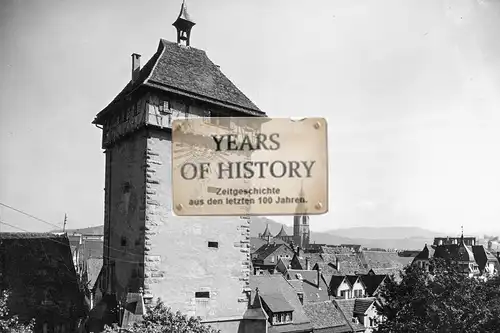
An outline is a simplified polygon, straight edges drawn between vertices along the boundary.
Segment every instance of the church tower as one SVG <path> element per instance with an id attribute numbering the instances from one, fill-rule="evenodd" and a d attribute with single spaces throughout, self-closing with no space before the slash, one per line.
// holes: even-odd
<path id="1" fill-rule="evenodd" d="M 239 332 L 249 303 L 250 247 L 250 220 L 238 217 L 180 217 L 172 214 L 171 167 L 172 161 L 171 124 L 175 118 L 196 118 L 217 119 L 219 124 L 229 122 L 231 117 L 267 117 L 221 71 L 208 57 L 205 52 L 191 46 L 191 30 L 194 25 L 183 2 L 178 18 L 173 24 L 177 30 L 177 42 L 160 40 L 157 51 L 141 69 L 139 54 L 132 54 L 132 79 L 106 108 L 97 114 L 93 123 L 102 130 L 102 146 L 105 156 L 105 232 L 103 270 L 104 292 L 120 301 L 126 300 L 130 294 L 143 292 L 146 305 L 160 297 L 173 310 L 191 316 L 200 316 L 204 322 L 226 333 Z"/>
<path id="2" fill-rule="evenodd" d="M 304 214 L 303 203 L 298 203 L 296 210 L 297 214 L 294 217 L 293 242 L 297 246 L 303 249 L 308 248 L 310 243 L 309 215 Z M 300 192 L 299 197 L 304 197 L 304 192 L 302 187 Z"/>

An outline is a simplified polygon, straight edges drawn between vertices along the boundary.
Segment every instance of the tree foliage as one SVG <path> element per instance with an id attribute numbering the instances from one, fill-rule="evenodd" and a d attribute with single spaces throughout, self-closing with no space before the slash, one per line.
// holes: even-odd
<path id="1" fill-rule="evenodd" d="M 150 308 L 144 316 L 142 322 L 138 323 L 134 323 L 133 327 L 128 327 L 127 330 L 132 333 L 219 333 L 219 331 L 215 330 L 209 326 L 202 324 L 199 318 L 189 317 L 178 312 L 172 312 L 171 309 L 166 307 L 162 301 L 158 299 L 154 307 Z M 105 333 L 116 333 L 120 331 L 119 327 L 116 325 L 112 327 L 107 326 L 105 329 Z"/>
<path id="2" fill-rule="evenodd" d="M 426 333 L 437 332 L 441 333 L 498 332 L 500 325 L 500 281 L 499 277 L 486 281 L 475 278 L 471 278 L 459 272 L 458 266 L 442 259 L 431 259 L 428 271 L 411 264 L 402 273 L 401 281 L 388 280 L 382 289 L 380 296 L 381 307 L 379 313 L 385 318 L 374 332 L 387 333 L 422 332 Z"/>
<path id="3" fill-rule="evenodd" d="M 18 316 L 9 314 L 8 299 L 10 295 L 7 291 L 2 291 L 0 297 L 0 333 L 28 333 L 33 332 L 34 326 L 34 320 L 27 324 L 20 323 Z"/>

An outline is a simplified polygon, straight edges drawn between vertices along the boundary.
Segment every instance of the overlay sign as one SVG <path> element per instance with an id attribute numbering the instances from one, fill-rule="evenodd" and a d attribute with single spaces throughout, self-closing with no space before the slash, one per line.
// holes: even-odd
<path id="1" fill-rule="evenodd" d="M 314 215 L 323 214 L 328 211 L 328 172 L 327 123 L 324 118 L 308 118 L 300 120 L 277 118 L 252 117 L 248 118 L 198 118 L 174 120 L 172 127 L 172 168 L 173 206 L 175 214 L 182 216 L 244 216 L 267 215 Z"/>

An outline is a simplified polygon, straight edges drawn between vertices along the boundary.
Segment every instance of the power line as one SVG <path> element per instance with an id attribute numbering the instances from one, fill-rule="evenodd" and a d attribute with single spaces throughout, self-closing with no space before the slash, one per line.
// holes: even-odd
<path id="1" fill-rule="evenodd" d="M 51 226 L 53 226 L 59 229 L 61 227 L 57 225 L 46 221 L 42 219 L 32 215 L 28 213 L 10 206 L 0 202 L 0 205 L 15 211 L 24 215 L 32 218 L 39 221 Z"/>
<path id="2" fill-rule="evenodd" d="M 142 261 L 132 261 L 119 258 L 110 256 L 109 259 L 118 261 L 123 262 L 136 264 L 138 263 L 142 263 Z M 24 232 L 33 233 L 25 229 L 15 226 L 4 221 L 0 220 L 0 225 L 3 224 Z M 55 239 L 50 238 L 46 238 L 46 239 L 65 246 L 67 246 L 69 245 L 62 242 Z M 119 251 L 121 250 L 113 249 Z M 123 252 L 123 251 L 124 250 L 120 251 Z"/>

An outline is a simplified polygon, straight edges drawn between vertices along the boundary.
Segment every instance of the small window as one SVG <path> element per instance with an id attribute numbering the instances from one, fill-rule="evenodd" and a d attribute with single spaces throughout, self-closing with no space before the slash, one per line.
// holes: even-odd
<path id="1" fill-rule="evenodd" d="M 126 238 L 123 236 L 121 238 L 121 246 L 126 246 L 127 242 Z"/>
<path id="2" fill-rule="evenodd" d="M 207 292 L 195 292 L 195 298 L 210 298 L 210 292 L 206 291 Z"/>
<path id="3" fill-rule="evenodd" d="M 219 246 L 218 242 L 213 241 L 209 241 L 208 243 L 208 247 L 213 248 L 218 248 Z"/>

